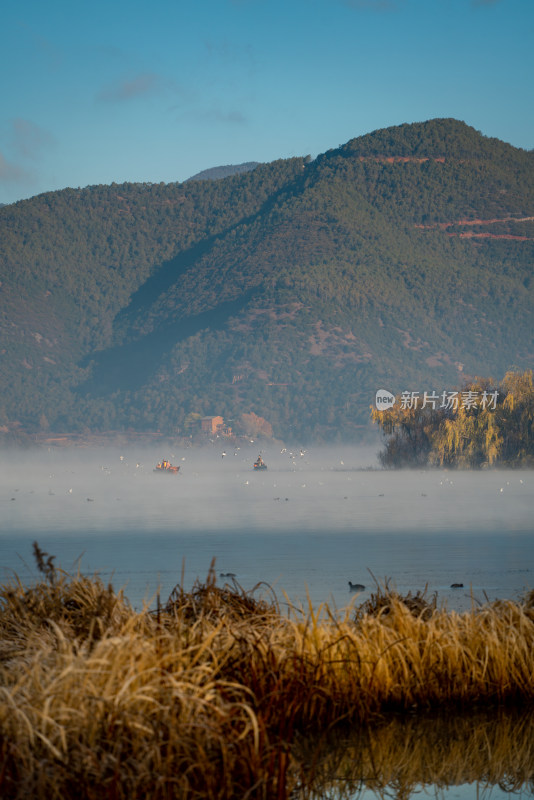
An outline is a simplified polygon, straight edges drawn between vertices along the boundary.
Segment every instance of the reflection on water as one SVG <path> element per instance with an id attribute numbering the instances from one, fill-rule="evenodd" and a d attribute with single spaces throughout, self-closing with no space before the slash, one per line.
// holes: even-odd
<path id="1" fill-rule="evenodd" d="M 125 590 L 134 607 L 153 600 L 158 588 L 164 600 L 179 581 L 189 590 L 197 577 L 206 578 L 212 558 L 217 558 L 217 572 L 234 573 L 246 591 L 262 582 L 274 588 L 280 600 L 284 592 L 291 602 L 339 608 L 364 601 L 375 588 L 373 575 L 404 594 L 427 588 L 451 609 L 462 611 L 479 601 L 520 597 L 534 585 L 534 472 L 528 471 L 461 473 L 442 471 L 384 472 L 376 469 L 376 452 L 344 448 L 283 452 L 271 445 L 261 450 L 269 470 L 259 474 L 251 469 L 258 452 L 256 443 L 248 450 L 188 450 L 181 452 L 89 450 L 11 453 L 0 461 L 0 580 L 7 580 L 15 571 L 24 582 L 38 578 L 30 558 L 33 539 L 66 570 L 95 571 Z M 307 779 L 295 798 L 410 798 L 423 792 L 445 798 L 533 796 L 534 735 L 532 711 L 508 712 L 501 710 L 485 715 L 382 720 L 371 728 L 316 742 L 303 742 L 295 758 L 295 772 Z M 164 456 L 182 467 L 179 476 L 153 474 L 153 466 Z M 349 593 L 349 580 L 367 587 L 356 596 Z M 463 589 L 451 589 L 451 583 L 463 583 Z"/>
<path id="2" fill-rule="evenodd" d="M 475 798 L 534 797 L 534 709 L 497 709 L 473 714 L 440 716 L 418 714 L 408 718 L 389 717 L 368 728 L 334 734 L 318 742 L 303 742 L 296 756 L 298 766 L 304 777 L 301 791 L 294 798 L 330 798 L 334 800 L 389 798 L 405 800 L 423 795 L 429 797 L 470 799 Z"/>

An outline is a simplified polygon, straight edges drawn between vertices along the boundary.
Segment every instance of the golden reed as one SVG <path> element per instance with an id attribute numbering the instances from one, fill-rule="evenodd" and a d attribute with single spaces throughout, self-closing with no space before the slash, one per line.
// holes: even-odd
<path id="1" fill-rule="evenodd" d="M 467 778 L 479 769 L 477 758 L 491 740 L 495 779 L 532 780 L 525 765 L 532 764 L 532 729 L 523 719 L 518 743 L 517 723 L 507 732 L 502 709 L 534 700 L 534 592 L 519 603 L 497 601 L 461 614 L 441 609 L 421 595 L 402 597 L 384 587 L 367 604 L 339 616 L 326 606 L 282 613 L 274 596 L 259 598 L 235 584 L 218 586 L 213 565 L 206 580 L 187 593 L 177 586 L 166 605 L 136 613 L 125 598 L 97 578 L 70 577 L 43 558 L 43 581 L 28 589 L 16 580 L 0 588 L 0 796 L 6 800 L 90 798 L 221 798 L 306 798 L 334 775 L 340 793 L 359 780 L 379 787 L 393 781 L 407 786 L 429 779 L 438 784 Z M 415 748 L 406 731 L 429 714 L 446 711 L 452 732 L 427 736 L 419 745 L 437 743 L 437 758 Z M 490 706 L 496 709 L 489 717 L 502 723 L 489 733 L 489 722 L 467 736 L 458 729 L 468 710 Z M 358 754 L 332 747 L 332 735 L 345 736 L 350 726 Z"/>

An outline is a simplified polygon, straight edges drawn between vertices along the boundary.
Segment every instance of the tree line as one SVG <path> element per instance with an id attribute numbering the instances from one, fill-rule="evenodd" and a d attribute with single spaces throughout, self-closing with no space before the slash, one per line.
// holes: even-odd
<path id="1" fill-rule="evenodd" d="M 398 395 L 393 406 L 385 411 L 372 407 L 371 418 L 380 428 L 385 438 L 385 447 L 378 457 L 383 466 L 392 468 L 430 466 L 455 468 L 508 467 L 534 467 L 534 391 L 532 370 L 521 371 L 508 371 L 500 383 L 496 384 L 487 379 L 476 379 L 468 383 L 460 390 L 435 397 L 414 392 Z"/>

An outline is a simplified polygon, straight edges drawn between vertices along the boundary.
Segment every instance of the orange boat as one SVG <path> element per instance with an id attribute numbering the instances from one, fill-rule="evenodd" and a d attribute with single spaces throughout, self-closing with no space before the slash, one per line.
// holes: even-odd
<path id="1" fill-rule="evenodd" d="M 173 466 L 168 460 L 163 460 L 157 464 L 153 472 L 163 472 L 173 474 L 178 474 L 180 467 L 178 466 Z"/>

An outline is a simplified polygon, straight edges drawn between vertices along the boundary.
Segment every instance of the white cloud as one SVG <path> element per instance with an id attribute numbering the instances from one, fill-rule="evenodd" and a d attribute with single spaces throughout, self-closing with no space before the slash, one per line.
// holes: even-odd
<path id="1" fill-rule="evenodd" d="M 28 171 L 18 165 L 13 164 L 6 160 L 2 153 L 0 153 L 0 181 L 13 184 L 26 183 L 32 178 Z"/>
<path id="2" fill-rule="evenodd" d="M 155 73 L 141 73 L 131 78 L 127 78 L 103 88 L 97 95 L 97 100 L 103 102 L 123 102 L 135 99 L 141 97 L 148 97 L 158 95 L 172 88 L 172 84 Z"/>
<path id="3" fill-rule="evenodd" d="M 239 111 L 224 111 L 218 108 L 212 108 L 204 113 L 204 115 L 207 119 L 211 119 L 218 122 L 234 124 L 245 124 L 247 121 L 246 117 Z"/>
<path id="4" fill-rule="evenodd" d="M 31 159 L 36 159 L 40 157 L 42 152 L 55 144 L 55 139 L 49 132 L 31 121 L 23 118 L 18 117 L 11 121 L 11 136 L 14 151 L 24 158 Z"/>

